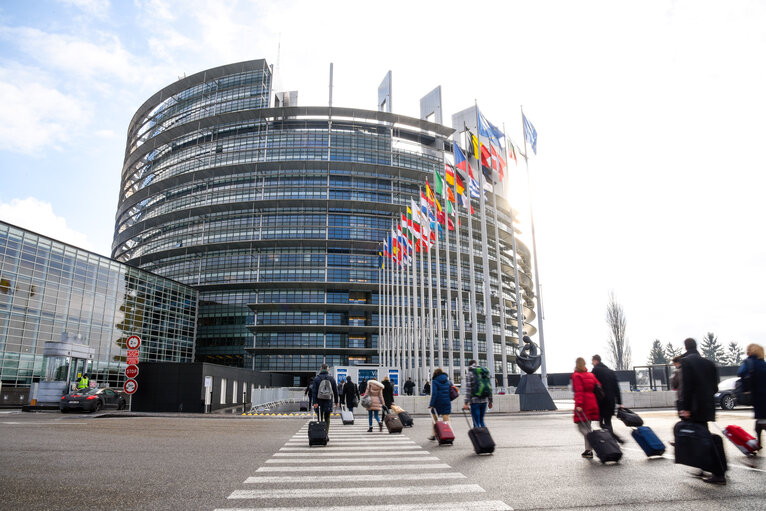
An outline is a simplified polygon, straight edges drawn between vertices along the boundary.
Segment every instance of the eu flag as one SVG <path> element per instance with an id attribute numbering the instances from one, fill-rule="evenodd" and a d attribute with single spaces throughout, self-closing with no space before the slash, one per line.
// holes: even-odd
<path id="1" fill-rule="evenodd" d="M 530 144 L 536 156 L 537 133 L 534 127 L 522 113 L 523 118 L 524 134 L 526 142 L 527 140 Z"/>

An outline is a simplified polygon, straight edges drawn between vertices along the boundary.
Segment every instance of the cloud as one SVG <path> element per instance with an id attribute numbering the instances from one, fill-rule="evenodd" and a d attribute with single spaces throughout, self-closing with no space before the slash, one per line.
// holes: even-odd
<path id="1" fill-rule="evenodd" d="M 72 6 L 77 8 L 89 15 L 101 19 L 103 19 L 107 17 L 110 6 L 109 0 L 58 0 L 59 3 Z"/>
<path id="2" fill-rule="evenodd" d="M 58 145 L 68 140 L 74 131 L 90 118 L 89 110 L 81 101 L 39 82 L 26 82 L 22 87 L 11 82 L 11 74 L 0 67 L 0 95 L 3 99 L 4 106 L 0 111 L 0 149 L 30 154 L 34 155 L 37 151 L 47 148 L 59 148 Z"/>
<path id="3" fill-rule="evenodd" d="M 32 197 L 24 199 L 13 199 L 8 203 L 0 202 L 0 219 L 15 225 L 72 245 L 88 250 L 93 251 L 93 245 L 84 234 L 74 230 L 67 226 L 65 218 L 55 214 L 51 204 Z"/>

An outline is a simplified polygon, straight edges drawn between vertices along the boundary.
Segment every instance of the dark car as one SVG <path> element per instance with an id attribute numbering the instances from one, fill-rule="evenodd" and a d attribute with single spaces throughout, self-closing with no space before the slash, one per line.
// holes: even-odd
<path id="1" fill-rule="evenodd" d="M 744 395 L 740 394 L 738 396 L 736 385 L 739 379 L 737 376 L 733 378 L 729 378 L 720 382 L 718 386 L 719 390 L 715 395 L 715 400 L 716 404 L 725 410 L 730 410 L 737 406 L 746 406 L 750 405 L 747 398 L 747 394 Z"/>
<path id="2" fill-rule="evenodd" d="M 126 406 L 126 401 L 124 397 L 114 390 L 110 388 L 87 388 L 83 389 L 78 389 L 62 397 L 59 403 L 60 412 L 65 413 L 71 410 L 81 410 L 91 412 L 99 411 L 105 408 L 115 408 L 122 411 Z"/>

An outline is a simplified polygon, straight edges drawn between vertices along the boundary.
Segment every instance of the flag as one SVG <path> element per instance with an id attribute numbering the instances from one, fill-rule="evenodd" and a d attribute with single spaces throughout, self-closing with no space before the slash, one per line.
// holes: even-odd
<path id="1" fill-rule="evenodd" d="M 480 144 L 481 158 L 481 162 L 482 170 L 488 181 L 494 182 L 492 175 L 492 159 L 490 151 L 482 144 Z"/>
<path id="2" fill-rule="evenodd" d="M 434 194 L 428 182 L 426 180 L 425 185 L 425 196 L 429 204 L 429 205 L 433 206 L 434 202 Z"/>
<path id="3" fill-rule="evenodd" d="M 504 172 L 506 164 L 502 157 L 499 153 L 494 146 L 490 145 L 490 149 L 492 158 L 493 169 L 498 171 L 500 182 L 504 177 Z"/>
<path id="4" fill-rule="evenodd" d="M 447 195 L 447 207 L 449 211 L 450 205 L 450 203 L 455 203 L 455 197 L 452 188 L 446 187 Z"/>
<path id="5" fill-rule="evenodd" d="M 517 166 L 518 162 L 515 149 L 515 145 L 511 142 L 512 143 L 508 144 L 509 154 L 510 158 L 514 160 Z"/>
<path id="6" fill-rule="evenodd" d="M 475 159 L 479 160 L 480 150 L 480 144 L 479 140 L 470 130 L 466 129 L 468 133 L 469 137 L 469 151 Z"/>
<path id="7" fill-rule="evenodd" d="M 459 174 L 456 174 L 456 183 L 457 194 L 458 196 L 462 196 L 465 192 L 465 186 Z"/>
<path id="8" fill-rule="evenodd" d="M 525 141 L 529 142 L 536 156 L 537 133 L 534 127 L 522 113 L 523 119 L 524 133 Z"/>
<path id="9" fill-rule="evenodd" d="M 378 267 L 381 269 L 385 268 L 384 267 L 383 251 L 379 249 L 378 254 Z"/>
<path id="10" fill-rule="evenodd" d="M 436 168 L 434 170 L 434 193 L 438 196 L 443 196 L 445 187 L 444 182 L 444 177 L 440 174 Z"/>
<path id="11" fill-rule="evenodd" d="M 478 129 L 479 135 L 488 138 L 492 142 L 499 146 L 500 145 L 499 138 L 502 138 L 504 135 L 500 130 L 489 122 L 480 111 L 478 112 L 479 124 Z"/>
<path id="12" fill-rule="evenodd" d="M 390 234 L 384 241 L 384 255 L 386 258 L 390 258 L 391 254 L 391 253 L 389 249 L 391 241 Z"/>
<path id="13" fill-rule="evenodd" d="M 454 186 L 455 182 L 455 172 L 452 166 L 446 163 L 445 164 L 445 179 L 447 183 L 451 186 Z"/>
<path id="14" fill-rule="evenodd" d="M 412 234 L 415 239 L 420 239 L 421 235 L 421 229 L 419 221 L 418 222 L 419 215 L 416 215 L 417 211 L 417 207 L 412 199 L 409 200 L 411 204 L 407 206 L 407 213 L 408 225 Z"/>

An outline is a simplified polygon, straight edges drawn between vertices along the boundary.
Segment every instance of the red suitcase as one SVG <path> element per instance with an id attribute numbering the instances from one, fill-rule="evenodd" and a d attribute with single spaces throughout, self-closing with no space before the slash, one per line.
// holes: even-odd
<path id="1" fill-rule="evenodd" d="M 722 429 L 722 433 L 743 452 L 746 456 L 753 456 L 758 448 L 758 443 L 756 439 L 742 428 L 735 425 L 730 425 Z"/>
<path id="2" fill-rule="evenodd" d="M 431 415 L 434 425 L 434 435 L 440 446 L 441 445 L 452 445 L 454 441 L 455 437 L 454 433 L 449 423 L 437 420 L 438 418 L 435 411 L 431 410 Z"/>

